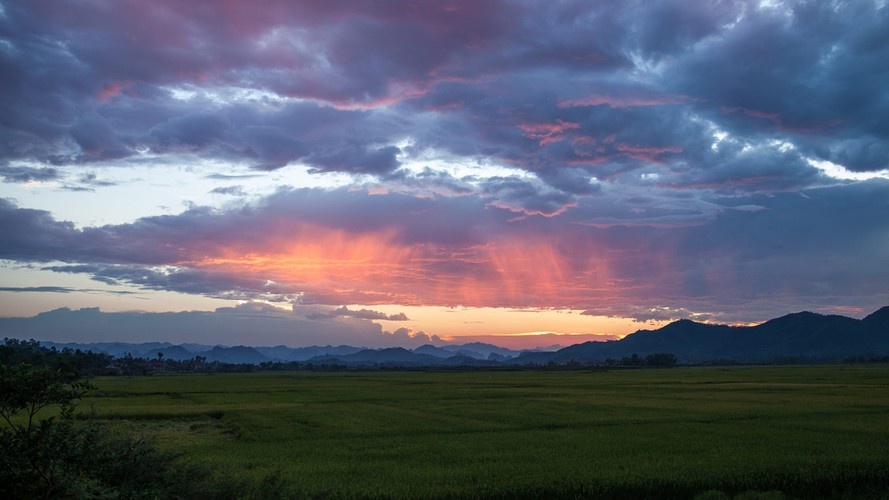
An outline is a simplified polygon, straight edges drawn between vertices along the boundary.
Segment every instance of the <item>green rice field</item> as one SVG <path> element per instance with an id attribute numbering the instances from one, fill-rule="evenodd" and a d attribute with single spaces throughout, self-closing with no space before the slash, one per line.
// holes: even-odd
<path id="1" fill-rule="evenodd" d="M 158 375 L 137 378 L 113 377 L 95 379 L 98 389 L 80 403 L 79 412 L 90 413 L 117 429 L 152 438 L 159 447 L 186 453 L 183 459 L 205 464 L 225 477 L 241 477 L 255 485 L 272 479 L 285 485 L 288 495 L 299 497 L 354 498 L 734 498 L 889 498 L 889 365 L 822 365 L 816 366 L 691 367 L 658 370 L 566 371 L 490 371 L 418 372 L 392 371 Z"/>

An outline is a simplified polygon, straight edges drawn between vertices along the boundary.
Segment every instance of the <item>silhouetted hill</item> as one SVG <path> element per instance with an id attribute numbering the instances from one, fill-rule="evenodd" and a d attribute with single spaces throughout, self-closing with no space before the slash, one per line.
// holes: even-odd
<path id="1" fill-rule="evenodd" d="M 572 361 L 597 362 L 638 354 L 643 356 L 660 352 L 674 353 L 681 362 L 692 363 L 720 360 L 731 360 L 739 362 L 768 362 L 785 359 L 807 359 L 813 361 L 837 361 L 853 356 L 889 354 L 889 308 L 884 308 L 862 320 L 835 315 L 824 315 L 808 312 L 789 314 L 752 327 L 737 327 L 705 324 L 687 320 L 676 321 L 656 330 L 640 330 L 618 341 L 606 342 L 590 342 L 570 346 L 554 353 L 535 358 L 561 363 Z"/>
<path id="2" fill-rule="evenodd" d="M 185 361 L 193 358 L 197 355 L 181 346 L 170 346 L 160 349 L 152 349 L 146 352 L 141 356 L 143 357 L 151 359 L 157 358 L 158 353 L 163 354 L 163 359 L 167 359 L 179 361 Z"/>
<path id="3" fill-rule="evenodd" d="M 441 358 L 424 354 L 415 353 L 400 347 L 373 350 L 375 349 L 367 349 L 348 355 L 336 356 L 337 359 L 344 364 L 351 365 L 387 365 L 410 366 L 431 366 L 441 364 Z"/>
<path id="4" fill-rule="evenodd" d="M 257 364 L 262 362 L 269 361 L 269 358 L 260 353 L 254 348 L 245 346 L 225 347 L 218 346 L 201 354 L 206 357 L 208 362 L 212 362 L 216 361 L 226 363 L 240 363 Z"/>
<path id="5" fill-rule="evenodd" d="M 889 332 L 889 306 L 886 306 L 869 315 L 862 320 L 869 328 L 878 329 L 884 332 Z"/>
<path id="6" fill-rule="evenodd" d="M 822 315 L 810 312 L 801 312 L 774 319 L 750 328 L 751 341 L 747 347 L 746 357 L 758 357 L 765 360 L 769 357 L 805 357 L 829 360 L 838 360 L 853 355 L 872 354 L 889 347 L 879 341 L 881 336 L 879 331 L 868 326 L 864 321 L 836 315 Z M 882 335 L 884 341 L 888 336 Z"/>
<path id="7" fill-rule="evenodd" d="M 255 347 L 257 351 L 271 359 L 279 361 L 305 361 L 315 357 L 327 355 L 334 355 L 332 356 L 351 354 L 361 350 L 364 348 L 349 346 L 329 346 L 289 347 L 285 346 L 265 347 Z"/>
<path id="8" fill-rule="evenodd" d="M 491 344 L 479 342 L 472 342 L 459 345 L 446 345 L 441 348 L 456 353 L 461 353 L 477 359 L 487 359 L 493 353 L 506 357 L 515 357 L 519 352 Z"/>
<path id="9" fill-rule="evenodd" d="M 429 346 L 420 351 L 434 352 L 438 355 L 427 354 L 408 350 L 403 348 L 371 349 L 362 350 L 353 354 L 336 356 L 330 355 L 321 356 L 313 358 L 307 361 L 314 364 L 341 365 L 361 367 L 384 366 L 413 367 L 438 366 L 494 366 L 496 362 L 463 355 L 450 353 L 449 357 L 443 357 L 440 350 L 433 351 L 428 348 L 439 349 Z"/>
<path id="10" fill-rule="evenodd" d="M 414 353 L 426 355 L 433 356 L 437 358 L 446 358 L 454 356 L 454 352 L 443 348 L 438 347 L 428 344 L 418 347 L 413 350 Z"/>

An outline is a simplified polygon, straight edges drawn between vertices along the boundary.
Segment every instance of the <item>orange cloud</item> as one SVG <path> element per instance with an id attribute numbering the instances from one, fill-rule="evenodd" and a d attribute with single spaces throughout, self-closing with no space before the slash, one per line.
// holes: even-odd
<path id="1" fill-rule="evenodd" d="M 182 264 L 208 271 L 230 273 L 241 277 L 267 281 L 304 293 L 307 302 L 339 304 L 383 304 L 494 307 L 547 307 L 554 304 L 575 305 L 587 300 L 589 293 L 600 293 L 609 276 L 607 261 L 597 257 L 589 244 L 584 245 L 581 257 L 559 248 L 556 242 L 514 238 L 503 238 L 483 244 L 453 248 L 443 244 L 426 243 L 410 244 L 400 241 L 395 230 L 355 234 L 342 230 L 307 224 L 295 229 L 289 228 L 287 237 L 276 237 L 250 248 L 238 247 L 221 247 L 207 251 L 205 256 L 193 262 Z"/>

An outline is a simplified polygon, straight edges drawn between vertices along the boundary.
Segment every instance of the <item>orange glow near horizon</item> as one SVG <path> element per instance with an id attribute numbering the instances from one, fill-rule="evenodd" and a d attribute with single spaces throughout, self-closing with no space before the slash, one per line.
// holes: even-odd
<path id="1" fill-rule="evenodd" d="M 516 349 L 525 349 L 558 345 L 564 346 L 589 341 L 602 341 L 618 339 L 640 329 L 658 328 L 668 322 L 640 323 L 628 318 L 586 315 L 581 311 L 566 309 L 467 307 L 456 308 L 424 306 L 420 307 L 388 305 L 376 305 L 374 309 L 389 314 L 406 313 L 409 321 L 376 321 L 389 331 L 405 327 L 417 332 L 421 331 L 429 335 L 436 335 L 448 342 L 462 343 L 479 341 Z M 362 305 L 350 305 L 349 309 L 362 309 Z"/>
<path id="2" fill-rule="evenodd" d="M 248 278 L 267 280 L 303 293 L 311 303 L 334 304 L 362 303 L 367 305 L 396 304 L 404 306 L 535 307 L 574 307 L 608 293 L 609 273 L 606 259 L 597 257 L 591 248 L 584 248 L 580 258 L 565 254 L 549 241 L 506 239 L 456 248 L 428 243 L 411 245 L 400 242 L 395 230 L 355 234 L 341 230 L 303 224 L 298 229 L 288 228 L 288 237 L 275 237 L 250 248 L 226 247 L 216 249 L 195 262 L 183 264 L 205 270 L 229 273 Z"/>

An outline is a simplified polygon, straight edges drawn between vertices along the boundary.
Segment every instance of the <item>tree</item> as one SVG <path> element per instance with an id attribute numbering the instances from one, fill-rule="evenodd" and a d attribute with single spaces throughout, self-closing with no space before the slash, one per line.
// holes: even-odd
<path id="1" fill-rule="evenodd" d="M 77 400 L 93 387 L 91 383 L 79 379 L 75 374 L 24 364 L 12 366 L 0 363 L 0 498 L 233 498 L 240 485 L 226 479 L 212 478 L 207 470 L 177 461 L 178 455 L 157 450 L 146 441 L 116 436 L 97 421 L 80 422 L 73 417 Z"/>
<path id="2" fill-rule="evenodd" d="M 135 439 L 112 431 L 97 419 L 74 413 L 77 401 L 95 386 L 82 377 L 108 371 L 109 356 L 69 349 L 47 349 L 34 340 L 24 341 L 7 338 L 0 348 L 0 498 L 109 498 L 132 499 L 173 498 L 200 498 L 205 499 L 242 497 L 246 486 L 241 479 L 221 475 L 203 466 L 183 461 L 180 455 L 159 450 L 143 439 Z M 271 485 L 279 489 L 277 497 L 284 497 L 285 483 L 279 482 Z M 129 362 L 137 363 L 130 355 Z"/>
<path id="3" fill-rule="evenodd" d="M 653 367 L 671 367 L 676 365 L 677 361 L 677 357 L 672 353 L 654 353 L 646 356 L 645 361 L 645 365 Z"/>
<path id="4" fill-rule="evenodd" d="M 626 356 L 621 359 L 620 364 L 624 366 L 641 366 L 643 363 L 643 361 L 637 353 L 633 353 L 632 356 Z"/>
<path id="5" fill-rule="evenodd" d="M 5 451 L 0 458 L 0 496 L 15 497 L 56 497 L 66 485 L 72 483 L 72 475 L 81 471 L 71 470 L 71 453 L 75 453 L 75 444 L 71 441 L 78 436 L 73 430 L 73 413 L 75 401 L 92 387 L 90 383 L 77 380 L 73 375 L 45 368 L 35 368 L 25 363 L 12 367 L 0 364 L 0 414 L 6 425 L 0 433 L 0 442 Z M 58 406 L 58 415 L 37 419 L 38 413 L 50 406 Z"/>

